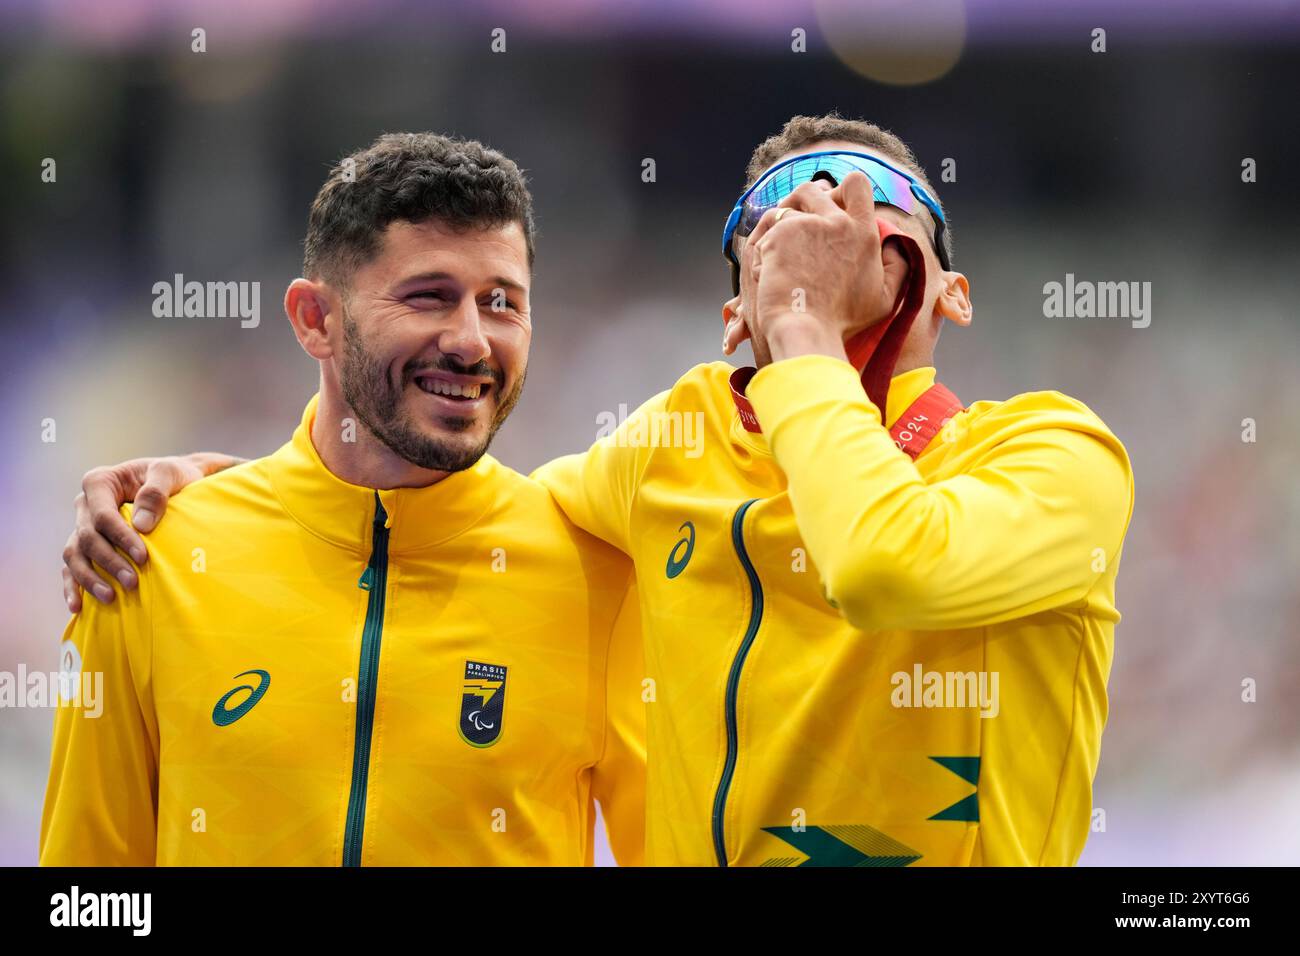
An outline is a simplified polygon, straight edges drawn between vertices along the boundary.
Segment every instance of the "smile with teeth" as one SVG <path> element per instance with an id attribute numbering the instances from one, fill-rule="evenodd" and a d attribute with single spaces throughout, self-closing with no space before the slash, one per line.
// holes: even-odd
<path id="1" fill-rule="evenodd" d="M 416 378 L 416 383 L 424 392 L 455 398 L 470 400 L 477 399 L 485 386 L 480 384 L 468 385 L 461 385 L 434 378 Z"/>

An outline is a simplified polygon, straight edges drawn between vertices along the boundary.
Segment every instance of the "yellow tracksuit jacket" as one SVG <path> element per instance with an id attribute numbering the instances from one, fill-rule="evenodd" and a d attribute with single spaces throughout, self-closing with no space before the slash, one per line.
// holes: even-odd
<path id="1" fill-rule="evenodd" d="M 199 482 L 174 499 L 151 541 L 139 588 L 106 607 L 90 600 L 68 626 L 61 652 L 64 670 L 104 673 L 104 712 L 97 720 L 72 707 L 58 710 L 39 856 L 45 865 L 584 865 L 592 861 L 593 796 L 601 800 L 615 854 L 622 863 L 642 862 L 644 799 L 639 687 L 642 665 L 634 618 L 613 629 L 631 572 L 626 558 L 566 522 L 542 486 L 485 456 L 473 467 L 426 488 L 377 491 L 344 483 L 326 470 L 311 443 L 314 398 L 292 440 L 272 455 Z"/>
<path id="2" fill-rule="evenodd" d="M 1054 391 L 971 405 L 913 461 L 896 446 L 850 364 L 815 356 L 777 362 L 757 372 L 746 392 L 764 432 L 742 429 L 723 363 L 698 366 L 583 455 L 557 460 L 536 473 L 575 523 L 632 555 L 640 596 L 647 679 L 647 861 L 654 865 L 858 865 L 1073 864 L 1087 838 L 1116 621 L 1114 585 L 1134 490 L 1124 447 L 1086 406 Z M 890 424 L 934 382 L 934 369 L 921 367 L 892 379 L 885 418 Z"/>

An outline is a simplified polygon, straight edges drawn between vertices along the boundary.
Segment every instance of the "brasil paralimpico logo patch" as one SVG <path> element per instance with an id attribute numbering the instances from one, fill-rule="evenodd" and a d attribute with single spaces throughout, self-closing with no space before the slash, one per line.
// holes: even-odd
<path id="1" fill-rule="evenodd" d="M 490 746 L 497 742 L 501 735 L 506 685 L 507 670 L 506 666 L 467 661 L 463 678 L 459 730 L 461 737 L 472 746 L 481 748 Z"/>

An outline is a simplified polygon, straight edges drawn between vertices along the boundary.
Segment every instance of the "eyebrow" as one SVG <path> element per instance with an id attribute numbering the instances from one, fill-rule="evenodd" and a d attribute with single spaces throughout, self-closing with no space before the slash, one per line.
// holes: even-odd
<path id="1" fill-rule="evenodd" d="M 402 286 L 412 283 L 424 281 L 456 281 L 457 277 L 447 272 L 436 271 L 417 274 L 405 277 L 397 283 Z M 528 291 L 526 287 L 514 280 L 499 275 L 491 277 L 489 281 L 498 286 L 511 289 L 524 293 Z"/>

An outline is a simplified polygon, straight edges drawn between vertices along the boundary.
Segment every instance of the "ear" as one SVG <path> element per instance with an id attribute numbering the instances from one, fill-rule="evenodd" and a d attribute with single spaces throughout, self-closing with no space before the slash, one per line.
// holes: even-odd
<path id="1" fill-rule="evenodd" d="M 339 306 L 337 297 L 326 283 L 300 278 L 294 279 L 287 289 L 284 301 L 285 312 L 302 347 L 313 358 L 324 361 L 333 357 L 334 351 L 328 320 Z"/>
<path id="2" fill-rule="evenodd" d="M 731 355 L 746 339 L 750 338 L 750 331 L 743 317 L 740 296 L 736 296 L 724 303 L 722 310 L 722 315 L 724 323 L 724 330 L 722 346 L 724 355 Z"/>
<path id="3" fill-rule="evenodd" d="M 973 307 L 969 293 L 969 281 L 965 275 L 955 271 L 944 271 L 940 275 L 942 285 L 935 306 L 935 311 L 947 319 L 960 326 L 970 326 L 973 316 Z"/>

